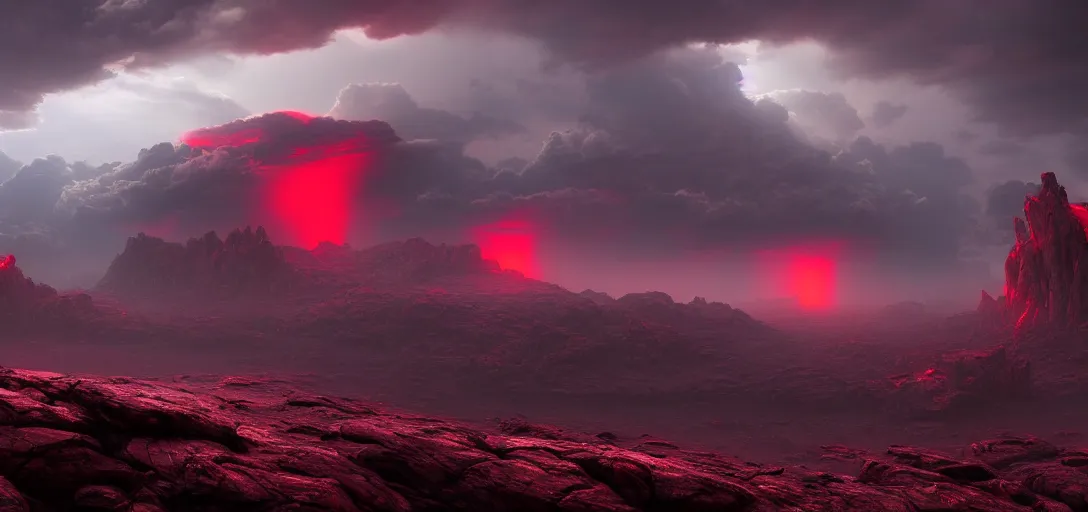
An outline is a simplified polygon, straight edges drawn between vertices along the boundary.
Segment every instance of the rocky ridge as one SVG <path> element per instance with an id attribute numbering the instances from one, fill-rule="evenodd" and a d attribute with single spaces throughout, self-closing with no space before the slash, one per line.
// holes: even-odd
<path id="1" fill-rule="evenodd" d="M 827 446 L 828 457 L 860 464 L 858 476 L 844 476 L 797 467 L 761 466 L 718 454 L 683 450 L 668 442 L 646 438 L 624 440 L 612 434 L 582 435 L 516 421 L 489 432 L 442 420 L 382 411 L 355 401 L 313 395 L 266 380 L 227 378 L 217 382 L 186 380 L 169 384 L 123 378 L 103 378 L 0 369 L 0 511 L 96 510 L 153 512 L 163 510 L 518 511 L 871 511 L 968 510 L 981 511 L 1088 510 L 1088 451 L 1062 449 L 1033 438 L 1012 438 L 976 443 L 957 456 L 898 445 L 880 454 Z"/>
<path id="2" fill-rule="evenodd" d="M 263 226 L 254 230 L 247 226 L 244 230 L 235 229 L 223 240 L 213 231 L 199 238 L 190 239 L 186 244 L 173 243 L 141 233 L 128 239 L 124 251 L 114 259 L 97 289 L 125 296 L 153 296 L 187 294 L 199 294 L 205 296 L 234 295 L 275 291 L 291 285 L 291 273 L 280 248 L 272 244 Z"/>
<path id="3" fill-rule="evenodd" d="M 359 285 L 382 287 L 401 287 L 419 285 L 441 278 L 500 273 L 498 263 L 483 258 L 479 247 L 471 244 L 463 245 L 432 244 L 421 238 L 413 238 L 408 240 L 391 242 L 363 249 L 355 249 L 349 246 L 324 243 L 310 251 L 294 248 L 285 248 L 290 263 L 299 268 L 339 275 L 340 279 L 346 278 Z"/>
<path id="4" fill-rule="evenodd" d="M 685 325 L 694 330 L 712 333 L 719 329 L 741 326 L 750 329 L 771 330 L 764 324 L 756 320 L 740 309 L 736 309 L 725 303 L 714 301 L 708 301 L 702 297 L 695 297 L 688 303 L 677 302 L 669 295 L 663 292 L 630 293 L 614 299 L 608 294 L 587 289 L 578 294 L 581 298 L 587 299 L 599 306 L 615 308 L 633 313 L 643 319 L 667 325 Z"/>

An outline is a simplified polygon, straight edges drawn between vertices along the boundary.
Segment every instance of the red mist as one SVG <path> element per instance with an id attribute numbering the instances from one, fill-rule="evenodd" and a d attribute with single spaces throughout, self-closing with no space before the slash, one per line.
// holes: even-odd
<path id="1" fill-rule="evenodd" d="M 472 233 L 474 242 L 481 248 L 482 256 L 486 259 L 495 260 L 504 270 L 515 270 L 530 278 L 539 279 L 540 275 L 539 263 L 537 259 L 537 239 L 532 225 L 529 221 L 509 219 L 475 228 Z"/>

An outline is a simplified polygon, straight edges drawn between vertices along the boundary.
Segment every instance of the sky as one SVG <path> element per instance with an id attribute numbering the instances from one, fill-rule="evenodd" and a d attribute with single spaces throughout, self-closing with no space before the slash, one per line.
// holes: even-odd
<path id="1" fill-rule="evenodd" d="M 270 224 L 286 243 L 313 244 L 261 198 L 295 168 L 318 168 L 298 155 L 300 148 L 338 158 L 349 137 L 358 174 L 343 201 L 352 217 L 335 241 L 365 244 L 415 235 L 450 242 L 473 241 L 482 228 L 515 225 L 530 232 L 542 279 L 618 292 L 671 287 L 673 294 L 744 298 L 763 286 L 746 278 L 769 251 L 820 259 L 834 251 L 842 294 L 861 301 L 879 287 L 913 296 L 954 275 L 965 289 L 990 281 L 1008 249 L 1011 221 L 1042 171 L 1055 171 L 1074 199 L 1088 200 L 1088 44 L 1075 22 L 1088 8 L 1078 0 L 931 0 L 886 4 L 856 0 L 744 2 L 691 0 L 686 8 L 651 0 L 621 2 L 450 0 L 422 3 L 373 0 L 323 2 L 236 0 L 43 0 L 0 5 L 0 139 L 0 186 L 0 252 L 28 253 L 52 264 L 84 253 L 88 275 L 136 229 L 178 238 L 248 222 Z M 262 134 L 243 148 L 177 147 L 189 131 L 227 124 L 209 131 L 218 140 L 237 130 Z M 264 113 L 292 111 L 344 121 L 289 124 L 298 120 Z"/>

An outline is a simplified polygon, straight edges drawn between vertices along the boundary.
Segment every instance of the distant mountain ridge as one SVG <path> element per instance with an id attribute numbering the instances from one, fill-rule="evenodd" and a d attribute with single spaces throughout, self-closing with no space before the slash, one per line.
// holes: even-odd
<path id="1" fill-rule="evenodd" d="M 96 289 L 124 296 L 167 296 L 180 294 L 237 295 L 282 291 L 290 286 L 295 277 L 284 258 L 282 249 L 272 244 L 263 226 L 255 229 L 248 228 L 234 230 L 223 240 L 213 231 L 199 238 L 192 238 L 184 244 L 170 242 L 141 233 L 128 239 L 124 251 L 115 258 Z"/>

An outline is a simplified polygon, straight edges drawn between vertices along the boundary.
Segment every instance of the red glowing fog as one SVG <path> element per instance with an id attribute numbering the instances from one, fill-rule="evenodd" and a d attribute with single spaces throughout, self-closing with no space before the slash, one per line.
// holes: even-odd
<path id="1" fill-rule="evenodd" d="M 829 257 L 820 255 L 800 254 L 790 256 L 787 270 L 790 295 L 795 297 L 800 307 L 807 310 L 826 309 L 832 307 L 835 301 L 836 269 L 835 261 Z"/>
<path id="2" fill-rule="evenodd" d="M 372 160 L 367 141 L 357 135 L 350 139 L 339 139 L 332 142 L 292 148 L 286 154 L 273 160 L 253 163 L 267 180 L 258 200 L 262 211 L 270 213 L 290 244 L 312 249 L 324 241 L 340 244 L 346 243 L 355 206 L 353 200 L 357 195 L 364 174 Z M 272 136 L 257 126 L 247 126 L 232 131 L 226 125 L 192 132 L 183 136 L 181 141 L 193 147 L 208 150 L 226 146 L 235 147 L 267 142 L 272 144 L 289 142 L 270 140 Z M 306 126 L 316 118 L 307 114 L 286 111 L 276 112 Z"/>
<path id="3" fill-rule="evenodd" d="M 832 243 L 819 246 L 807 246 L 761 251 L 756 254 L 762 269 L 762 276 L 773 296 L 792 298 L 801 309 L 812 311 L 827 310 L 836 307 L 838 299 L 838 247 Z"/>
<path id="4" fill-rule="evenodd" d="M 346 241 L 354 199 L 361 172 L 366 167 L 367 154 L 342 154 L 333 156 L 319 156 L 315 158 L 303 158 L 275 167 L 266 195 L 271 210 L 289 232 L 288 236 L 303 248 L 313 248 L 324 241 L 342 244 Z"/>
<path id="5" fill-rule="evenodd" d="M 495 260 L 503 269 L 517 271 L 528 277 L 536 279 L 541 278 L 538 256 L 537 238 L 531 223 L 524 220 L 505 220 L 475 228 L 472 233 L 473 240 L 481 249 L 482 256 L 486 259 Z"/>

